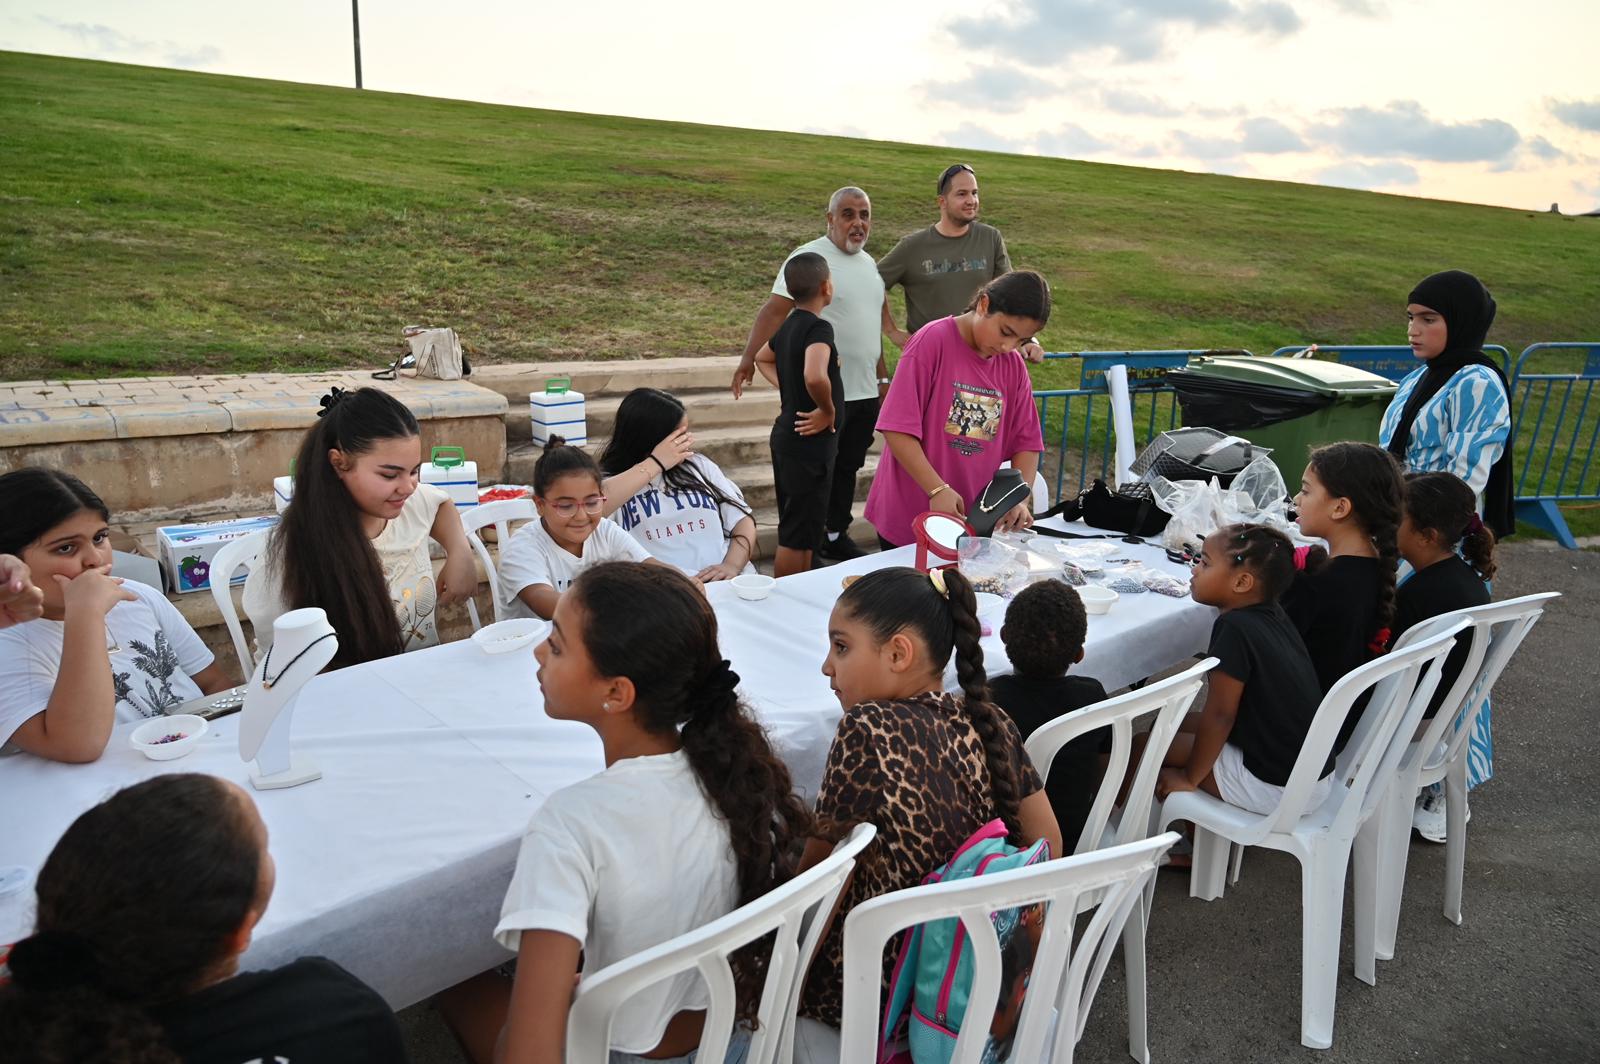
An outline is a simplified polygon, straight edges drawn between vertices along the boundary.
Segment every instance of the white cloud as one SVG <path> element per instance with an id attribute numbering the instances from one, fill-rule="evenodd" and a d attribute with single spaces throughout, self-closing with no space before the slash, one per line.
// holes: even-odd
<path id="1" fill-rule="evenodd" d="M 1122 151 L 1118 146 L 1073 123 L 1066 123 L 1054 130 L 1042 131 L 1035 136 L 1034 143 L 1039 153 L 1055 157 L 1074 158 Z"/>
<path id="2" fill-rule="evenodd" d="M 1017 113 L 1042 100 L 1060 96 L 1062 89 L 1055 84 L 1011 65 L 995 65 L 974 70 L 966 76 L 952 81 L 932 81 L 923 83 L 919 89 L 928 100 L 984 109 L 994 113 Z"/>
<path id="3" fill-rule="evenodd" d="M 1522 137 L 1512 125 L 1496 118 L 1456 123 L 1433 119 L 1416 101 L 1397 101 L 1383 108 L 1357 107 L 1333 111 L 1331 121 L 1314 126 L 1311 133 L 1323 143 L 1355 154 L 1369 156 L 1390 156 L 1444 162 L 1494 162 L 1507 158 L 1519 145 Z"/>
<path id="4" fill-rule="evenodd" d="M 1551 114 L 1567 125 L 1588 132 L 1600 132 L 1600 98 L 1589 100 L 1547 100 L 1547 106 Z"/>
<path id="5" fill-rule="evenodd" d="M 1297 32 L 1305 25 L 1293 8 L 1280 0 L 1134 0 L 1015 0 L 1005 15 L 992 13 L 952 19 L 946 27 L 957 43 L 1042 66 L 1053 65 L 1068 55 L 1105 50 L 1124 62 L 1150 61 L 1164 55 L 1175 33 L 1232 28 L 1277 39 Z"/>
<path id="6" fill-rule="evenodd" d="M 215 66 L 223 59 L 222 51 L 211 45 L 187 45 L 169 40 L 156 40 L 137 37 L 100 23 L 70 22 L 40 15 L 38 20 L 51 30 L 72 40 L 91 58 L 141 61 L 182 68 L 197 68 Z"/>
<path id="7" fill-rule="evenodd" d="M 1027 147 L 1026 142 L 1005 136 L 985 127 L 972 123 L 965 123 L 960 126 L 939 136 L 938 141 L 950 147 L 1010 153 L 1020 153 Z"/>
<path id="8" fill-rule="evenodd" d="M 1421 181 L 1417 171 L 1409 164 L 1394 162 L 1363 162 L 1353 161 L 1337 164 L 1319 171 L 1315 176 L 1317 183 L 1362 190 L 1366 190 L 1397 186 L 1404 187 L 1414 186 Z"/>

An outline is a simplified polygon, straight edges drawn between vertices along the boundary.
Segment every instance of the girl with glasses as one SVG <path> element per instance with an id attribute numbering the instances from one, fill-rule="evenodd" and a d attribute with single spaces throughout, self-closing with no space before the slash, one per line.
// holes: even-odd
<path id="1" fill-rule="evenodd" d="M 534 469 L 533 488 L 538 518 L 517 530 L 501 553 L 499 573 L 504 616 L 552 618 L 561 595 L 584 569 L 606 561 L 630 561 L 658 564 L 646 550 L 616 523 L 604 517 L 606 502 L 599 465 L 585 450 L 567 445 L 562 437 L 552 435 Z"/>

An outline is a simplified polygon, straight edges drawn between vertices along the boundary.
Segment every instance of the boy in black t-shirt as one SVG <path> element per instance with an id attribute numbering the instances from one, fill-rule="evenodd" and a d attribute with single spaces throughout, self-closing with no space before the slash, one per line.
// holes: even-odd
<path id="1" fill-rule="evenodd" d="M 1233 525 L 1207 536 L 1191 585 L 1193 599 L 1222 610 L 1214 625 L 1209 653 L 1220 661 L 1210 674 L 1207 698 L 1202 711 L 1187 718 L 1169 750 L 1156 790 L 1161 799 L 1174 792 L 1201 789 L 1238 807 L 1262 814 L 1274 812 L 1321 703 L 1322 690 L 1305 643 L 1277 600 L 1294 575 L 1293 546 L 1283 534 L 1261 525 Z M 1331 749 L 1309 799 L 1308 809 L 1318 806 L 1330 790 L 1333 759 Z"/>
<path id="2" fill-rule="evenodd" d="M 779 389 L 782 407 L 769 436 L 779 511 L 778 548 L 773 572 L 780 577 L 810 569 L 812 552 L 823 538 L 832 469 L 837 451 L 836 414 L 845 399 L 832 326 L 818 315 L 832 301 L 833 287 L 827 262 L 820 254 L 808 252 L 795 255 L 784 266 L 784 279 L 795 307 L 768 343 L 756 354 L 756 365 L 764 377 Z"/>
<path id="3" fill-rule="evenodd" d="M 1040 727 L 1069 712 L 1103 701 L 1108 695 L 1100 682 L 1090 677 L 1066 675 L 1070 667 L 1082 660 L 1087 629 L 1086 613 L 1077 593 L 1069 585 L 1053 580 L 1030 585 L 1017 594 L 1008 607 L 1000 635 L 1015 672 L 990 680 L 991 699 L 1011 716 L 1025 741 Z M 1073 740 L 1060 749 L 1049 767 L 1044 788 L 1061 830 L 1063 846 L 1073 853 L 1089 814 L 1101 773 L 1097 757 L 1110 738 L 1110 728 L 1101 728 Z"/>

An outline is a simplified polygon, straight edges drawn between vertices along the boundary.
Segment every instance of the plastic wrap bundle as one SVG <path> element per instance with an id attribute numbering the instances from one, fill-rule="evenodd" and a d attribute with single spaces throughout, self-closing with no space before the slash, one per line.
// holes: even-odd
<path id="1" fill-rule="evenodd" d="M 1236 523 L 1267 524 L 1298 539 L 1298 529 L 1289 518 L 1289 495 L 1282 476 L 1267 452 L 1262 452 L 1234 477 L 1229 487 L 1223 488 L 1217 479 L 1171 481 L 1159 476 L 1151 477 L 1150 484 L 1157 505 L 1171 516 L 1162 536 L 1163 545 L 1175 550 L 1189 549 L 1197 551 L 1204 538 L 1219 528 Z"/>

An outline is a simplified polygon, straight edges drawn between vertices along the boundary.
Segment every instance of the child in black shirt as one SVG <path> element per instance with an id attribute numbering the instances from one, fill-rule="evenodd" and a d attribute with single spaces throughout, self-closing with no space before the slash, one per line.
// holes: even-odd
<path id="1" fill-rule="evenodd" d="M 1419 623 L 1448 612 L 1489 603 L 1490 596 L 1486 581 L 1491 580 L 1496 568 L 1494 557 L 1495 538 L 1476 513 L 1476 501 L 1468 484 L 1448 472 L 1412 473 L 1405 478 L 1406 512 L 1399 531 L 1400 553 L 1415 572 L 1397 589 L 1395 629 L 1396 638 Z M 1458 635 L 1456 645 L 1446 659 L 1438 687 L 1424 717 L 1431 720 L 1459 676 L 1469 645 Z"/>
<path id="2" fill-rule="evenodd" d="M 1000 635 L 1014 670 L 1013 674 L 994 677 L 990 682 L 991 699 L 1011 716 L 1025 742 L 1036 729 L 1064 714 L 1104 700 L 1108 695 L 1100 682 L 1090 677 L 1066 675 L 1070 667 L 1082 660 L 1087 629 L 1086 613 L 1077 592 L 1060 581 L 1044 581 L 1024 588 L 1008 605 Z M 1060 749 L 1050 766 L 1044 788 L 1061 830 L 1064 845 L 1076 846 L 1090 811 L 1100 776 L 1098 756 L 1111 736 L 1107 727 L 1079 736 Z"/>
<path id="3" fill-rule="evenodd" d="M 37 875 L 37 927 L 5 958 L 12 984 L 0 984 L 0 1046 L 56 1047 L 61 1060 L 181 1060 L 188 1064 L 236 1064 L 252 1060 L 285 1060 L 300 1064 L 403 1064 L 407 1057 L 397 1020 L 379 995 L 329 959 L 305 958 L 271 971 L 234 974 L 274 888 L 274 866 L 266 847 L 266 829 L 250 798 L 234 784 L 206 774 L 168 774 L 128 787 L 81 815 L 66 831 Z"/>
<path id="4" fill-rule="evenodd" d="M 1242 808 L 1267 815 L 1275 810 L 1321 702 L 1322 692 L 1304 642 L 1276 600 L 1294 575 L 1294 549 L 1285 535 L 1262 525 L 1232 525 L 1206 538 L 1190 589 L 1194 600 L 1222 610 L 1214 625 L 1209 653 L 1220 660 L 1210 675 L 1206 702 L 1201 712 L 1186 718 L 1168 753 L 1156 790 L 1162 799 L 1173 792 L 1200 789 Z M 1310 799 L 1310 808 L 1320 804 L 1330 790 L 1333 759 L 1330 752 Z"/>
<path id="5" fill-rule="evenodd" d="M 807 252 L 792 256 L 784 266 L 784 279 L 795 307 L 768 343 L 757 352 L 755 362 L 763 377 L 779 389 L 782 407 L 769 435 L 779 512 L 778 546 L 774 566 L 775 575 L 781 577 L 810 569 L 812 552 L 822 540 L 837 444 L 836 413 L 843 405 L 843 387 L 832 325 L 817 316 L 832 301 L 833 287 L 827 262 L 819 253 Z"/>

